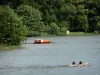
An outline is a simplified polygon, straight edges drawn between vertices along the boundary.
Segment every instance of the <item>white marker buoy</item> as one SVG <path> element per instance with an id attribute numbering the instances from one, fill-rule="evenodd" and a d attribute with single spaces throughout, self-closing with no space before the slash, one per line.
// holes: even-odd
<path id="1" fill-rule="evenodd" d="M 69 30 L 67 30 L 67 34 L 69 37 Z"/>

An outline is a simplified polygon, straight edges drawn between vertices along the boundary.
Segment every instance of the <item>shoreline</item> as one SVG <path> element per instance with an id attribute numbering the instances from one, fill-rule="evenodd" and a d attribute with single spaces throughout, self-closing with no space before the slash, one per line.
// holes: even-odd
<path id="1" fill-rule="evenodd" d="M 46 37 L 59 36 L 89 36 L 94 35 L 92 36 L 96 35 L 100 35 L 99 33 L 92 33 L 80 32 L 71 32 L 67 35 L 68 34 L 63 35 L 59 35 L 49 34 L 39 36 L 35 36 L 36 37 Z M 29 37 L 31 37 L 30 35 Z M 33 36 L 33 37 L 34 37 L 34 36 Z"/>
<path id="2" fill-rule="evenodd" d="M 7 51 L 19 49 L 23 49 L 22 48 L 19 44 L 19 46 L 14 46 L 2 44 L 0 44 L 0 51 L 7 50 Z"/>
<path id="3" fill-rule="evenodd" d="M 89 35 L 87 36 L 92 35 L 100 35 L 100 34 L 92 33 L 79 32 L 70 32 L 69 36 L 85 36 Z"/>
<path id="4" fill-rule="evenodd" d="M 100 34 L 93 33 L 89 33 L 79 32 L 70 32 L 68 36 L 67 34 L 65 35 L 51 35 L 39 36 L 35 36 L 38 37 L 53 37 L 66 36 L 66 37 L 69 36 L 91 36 L 100 35 Z M 17 46 L 13 45 L 0 44 L 0 51 L 5 50 L 10 51 L 11 50 L 22 49 L 22 46 L 20 45 Z"/>

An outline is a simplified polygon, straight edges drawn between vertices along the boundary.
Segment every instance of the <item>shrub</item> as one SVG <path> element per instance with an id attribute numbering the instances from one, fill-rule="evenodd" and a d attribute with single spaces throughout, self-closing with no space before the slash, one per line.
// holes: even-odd
<path id="1" fill-rule="evenodd" d="M 7 10 L 3 12 L 0 12 L 0 43 L 3 43 L 13 45 L 19 45 L 22 40 L 24 39 L 27 34 L 27 29 L 25 25 L 23 25 L 23 23 L 16 13 L 14 13 L 14 10 L 7 6 L 8 7 L 5 7 Z"/>

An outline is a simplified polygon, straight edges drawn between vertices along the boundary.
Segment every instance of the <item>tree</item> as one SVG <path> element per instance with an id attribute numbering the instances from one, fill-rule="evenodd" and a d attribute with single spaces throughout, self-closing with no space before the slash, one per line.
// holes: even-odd
<path id="1" fill-rule="evenodd" d="M 19 45 L 20 44 L 23 39 L 24 41 L 24 39 L 27 34 L 27 29 L 25 25 L 23 25 L 23 23 L 16 13 L 14 13 L 14 10 L 7 6 L 7 7 L 4 8 L 7 9 L 6 11 L 2 12 L 0 12 L 0 43 L 8 44 L 13 45 Z"/>
<path id="2" fill-rule="evenodd" d="M 59 34 L 59 27 L 55 24 L 57 23 L 51 23 L 50 26 L 50 33 L 53 34 L 57 34 L 55 35 Z"/>
<path id="3" fill-rule="evenodd" d="M 74 21 L 76 14 L 76 6 L 73 4 L 68 0 L 66 1 L 69 1 L 65 3 L 67 4 L 63 4 L 60 9 L 61 18 L 60 16 L 62 22 L 63 21 L 67 21 L 69 25 L 70 28 L 69 29 L 73 30 L 74 28 Z"/>
<path id="4" fill-rule="evenodd" d="M 97 30 L 100 34 L 100 21 L 98 21 L 96 25 L 96 32 Z"/>
<path id="5" fill-rule="evenodd" d="M 86 7 L 89 11 L 88 16 L 89 28 L 89 32 L 93 32 L 98 28 L 96 26 L 100 19 L 99 17 L 100 15 L 99 10 L 100 12 L 100 7 L 99 3 L 100 5 L 100 0 L 85 0 Z"/>
<path id="6" fill-rule="evenodd" d="M 78 25 L 76 29 L 85 31 L 86 32 L 87 31 L 89 26 L 88 25 L 88 20 L 87 15 L 80 15 L 77 17 L 78 23 Z"/>
<path id="7" fill-rule="evenodd" d="M 76 9 L 75 5 L 74 5 L 70 3 L 66 3 L 68 4 L 63 4 L 60 9 L 61 12 L 65 12 L 67 14 L 75 14 L 76 10 Z"/>
<path id="8" fill-rule="evenodd" d="M 59 23 L 60 31 L 60 33 L 58 34 L 62 35 L 66 35 L 67 30 L 69 30 L 69 23 L 67 21 L 63 21 Z"/>
<path id="9" fill-rule="evenodd" d="M 40 28 L 43 26 L 41 24 L 42 20 L 42 16 L 41 12 L 37 9 L 30 7 L 32 6 L 24 5 L 20 5 L 17 9 L 16 11 L 21 18 L 22 16 L 23 23 L 28 27 L 29 31 L 30 31 L 32 32 L 28 34 L 31 36 L 36 36 L 39 35 Z M 36 33 L 34 33 L 35 31 Z M 37 33 L 37 35 L 35 34 Z"/>

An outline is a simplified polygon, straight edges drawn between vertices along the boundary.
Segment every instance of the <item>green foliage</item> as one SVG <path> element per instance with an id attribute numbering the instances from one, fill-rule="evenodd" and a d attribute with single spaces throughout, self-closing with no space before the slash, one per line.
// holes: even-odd
<path id="1" fill-rule="evenodd" d="M 20 4 L 23 4 L 31 6 L 36 8 L 40 8 L 40 5 L 36 4 L 38 3 L 34 1 L 36 0 L 19 0 Z"/>
<path id="2" fill-rule="evenodd" d="M 65 4 L 63 4 L 60 9 L 61 12 L 65 12 L 65 13 L 69 14 L 73 13 L 72 14 L 76 12 L 76 8 L 73 4 L 69 3 Z"/>
<path id="3" fill-rule="evenodd" d="M 51 32 L 50 30 L 51 34 L 58 34 L 59 32 L 59 27 L 55 24 L 57 23 L 51 23 L 50 26 L 51 28 Z"/>
<path id="4" fill-rule="evenodd" d="M 17 13 L 23 22 L 24 26 L 25 24 L 27 28 L 29 30 L 28 35 L 29 36 L 41 36 L 43 34 L 63 35 L 66 35 L 66 30 L 69 30 L 74 32 L 78 31 L 87 32 L 87 31 L 92 32 L 97 31 L 95 32 L 100 32 L 100 26 L 99 28 L 100 22 L 100 0 L 15 0 L 11 0 L 11 2 L 8 2 L 8 5 L 12 5 L 11 6 Z M 1 26 L 0 30 L 2 30 L 2 24 L 3 25 L 7 23 L 8 25 L 9 23 L 5 21 L 9 19 L 9 16 L 6 20 L 5 18 L 4 22 L 0 24 Z M 0 9 L 1 13 L 3 11 L 4 13 L 5 9 L 4 8 L 0 8 L 1 10 Z M 10 33 L 5 33 L 5 35 L 8 35 Z M 0 17 L 1 21 L 2 19 L 2 17 Z M 4 33 L 2 36 L 3 37 L 4 37 Z M 22 28 L 27 29 L 23 27 L 22 27 Z M 5 31 L 6 29 L 3 28 Z M 7 15 L 8 14 L 4 15 L 7 16 Z M 6 2 L 7 0 L 4 2 Z M 10 17 L 12 17 L 11 15 Z M 15 9 L 16 8 L 18 9 Z M 1 36 L 1 33 L 0 35 Z"/>
<path id="5" fill-rule="evenodd" d="M 96 25 L 96 32 L 97 30 L 100 34 L 100 21 L 98 21 Z"/>
<path id="6" fill-rule="evenodd" d="M 69 29 L 69 23 L 67 21 L 63 21 L 59 23 L 59 27 L 67 27 L 65 28 Z"/>
<path id="7" fill-rule="evenodd" d="M 36 36 L 40 36 L 40 33 L 38 31 L 34 31 L 30 30 L 29 33 L 28 37 L 29 35 L 31 37 Z"/>
<path id="8" fill-rule="evenodd" d="M 51 27 L 48 25 L 46 25 L 46 32 L 49 34 L 51 34 Z"/>
<path id="9" fill-rule="evenodd" d="M 0 12 L 0 43 L 4 43 L 12 45 L 19 45 L 22 40 L 24 40 L 24 39 L 27 34 L 27 29 L 25 25 L 23 25 L 23 21 L 22 23 L 21 18 L 18 17 L 16 13 L 15 14 L 12 8 L 11 10 L 11 8 L 7 6 L 7 7 L 4 8 L 8 9 L 4 12 Z"/>
<path id="10" fill-rule="evenodd" d="M 24 24 L 28 27 L 29 31 L 29 33 L 28 37 L 29 35 L 32 36 L 36 35 L 37 32 L 39 35 L 39 30 L 40 32 L 43 25 L 43 22 L 40 20 L 42 20 L 42 16 L 40 11 L 37 9 L 31 7 L 31 6 L 26 5 L 22 5 L 18 7 L 16 11 L 17 12 L 19 16 L 21 16 L 22 19 Z M 42 30 L 44 31 L 43 28 Z M 42 23 L 42 24 L 41 25 L 41 23 Z M 36 32 L 36 33 L 35 34 L 35 32 Z"/>
<path id="11" fill-rule="evenodd" d="M 69 23 L 66 21 L 61 21 L 63 22 L 59 23 L 60 31 L 59 35 L 66 35 L 67 30 L 69 30 Z"/>
<path id="12" fill-rule="evenodd" d="M 82 29 L 86 32 L 88 29 L 88 22 L 87 15 L 81 15 L 79 16 L 78 17 L 78 22 L 79 26 L 78 24 L 79 29 Z"/>

